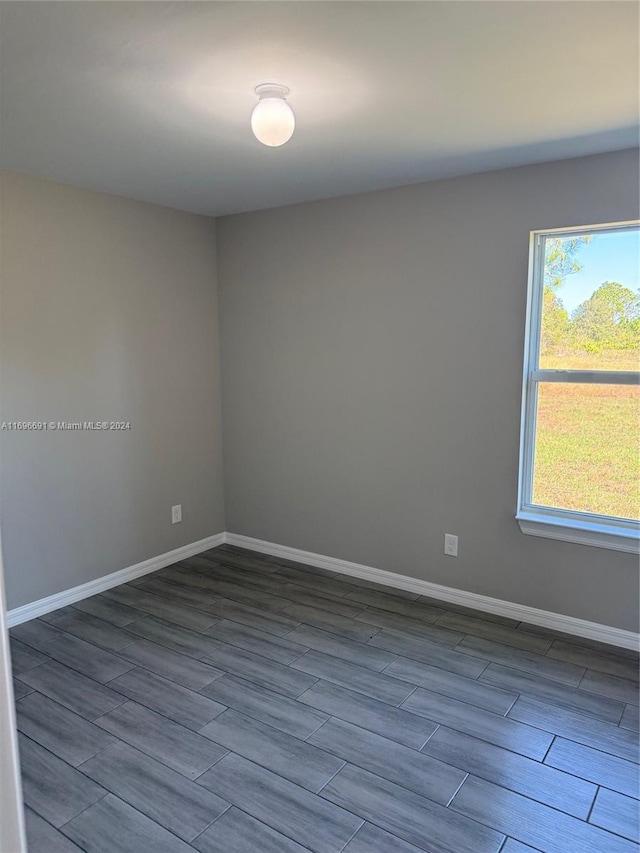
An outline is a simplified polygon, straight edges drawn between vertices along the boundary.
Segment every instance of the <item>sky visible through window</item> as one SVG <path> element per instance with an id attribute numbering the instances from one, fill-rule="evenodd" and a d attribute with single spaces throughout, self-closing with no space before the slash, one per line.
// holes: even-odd
<path id="1" fill-rule="evenodd" d="M 591 297 L 597 288 L 605 281 L 615 281 L 636 292 L 640 287 L 640 233 L 636 230 L 629 232 L 614 232 L 594 235 L 589 243 L 580 246 L 575 255 L 575 260 L 583 267 L 580 271 L 567 276 L 557 293 L 569 315 L 582 303 Z"/>

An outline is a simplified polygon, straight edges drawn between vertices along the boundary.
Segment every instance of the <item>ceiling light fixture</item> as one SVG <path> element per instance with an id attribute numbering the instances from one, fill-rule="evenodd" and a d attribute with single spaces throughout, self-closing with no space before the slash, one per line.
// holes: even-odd
<path id="1" fill-rule="evenodd" d="M 292 136 L 295 126 L 295 116 L 286 98 L 290 90 L 285 86 L 277 84 L 266 83 L 258 86 L 254 90 L 259 100 L 252 113 L 251 120 L 251 128 L 257 139 L 266 146 L 277 147 L 286 143 Z"/>

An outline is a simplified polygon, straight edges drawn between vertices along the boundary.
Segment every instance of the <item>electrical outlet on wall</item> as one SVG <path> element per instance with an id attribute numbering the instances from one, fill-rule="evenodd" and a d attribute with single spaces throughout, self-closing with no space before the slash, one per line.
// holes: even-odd
<path id="1" fill-rule="evenodd" d="M 447 555 L 457 557 L 458 553 L 458 536 L 456 535 L 445 533 L 444 542 L 444 553 Z"/>
<path id="2" fill-rule="evenodd" d="M 182 505 L 176 505 L 172 507 L 172 524 L 179 523 L 182 521 Z"/>

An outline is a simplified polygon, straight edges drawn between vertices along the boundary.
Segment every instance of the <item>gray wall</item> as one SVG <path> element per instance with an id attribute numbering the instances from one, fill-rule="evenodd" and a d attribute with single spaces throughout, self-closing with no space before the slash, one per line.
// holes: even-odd
<path id="1" fill-rule="evenodd" d="M 522 535 L 515 521 L 521 386 L 529 230 L 631 219 L 638 216 L 638 152 L 630 151 L 485 174 L 226 218 L 218 221 L 227 530 L 397 572 L 454 587 L 637 631 L 638 565 L 631 555 Z M 444 531 L 460 535 L 459 558 L 443 555 Z"/>
<path id="2" fill-rule="evenodd" d="M 15 607 L 74 586 L 224 530 L 216 285 L 215 223 L 212 219 L 7 173 L 1 187 L 2 234 L 1 421 L 131 421 L 130 432 L 0 432 L 3 471 L 1 514 L 8 606 Z M 171 526 L 170 507 L 182 503 L 183 523 Z"/>

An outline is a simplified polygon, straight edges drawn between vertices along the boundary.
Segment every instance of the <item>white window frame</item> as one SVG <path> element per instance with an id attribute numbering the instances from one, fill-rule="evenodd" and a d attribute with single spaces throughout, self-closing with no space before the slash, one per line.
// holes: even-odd
<path id="1" fill-rule="evenodd" d="M 517 521 L 522 533 L 640 554 L 640 522 L 615 517 L 532 504 L 532 495 L 536 428 L 538 386 L 540 382 L 619 384 L 640 385 L 640 372 L 627 371 L 544 370 L 538 368 L 539 356 L 545 255 L 544 242 L 546 237 L 579 237 L 596 232 L 607 233 L 627 230 L 640 224 L 640 220 L 569 228 L 561 228 L 532 231 L 530 235 L 529 269 L 522 398 Z"/>

